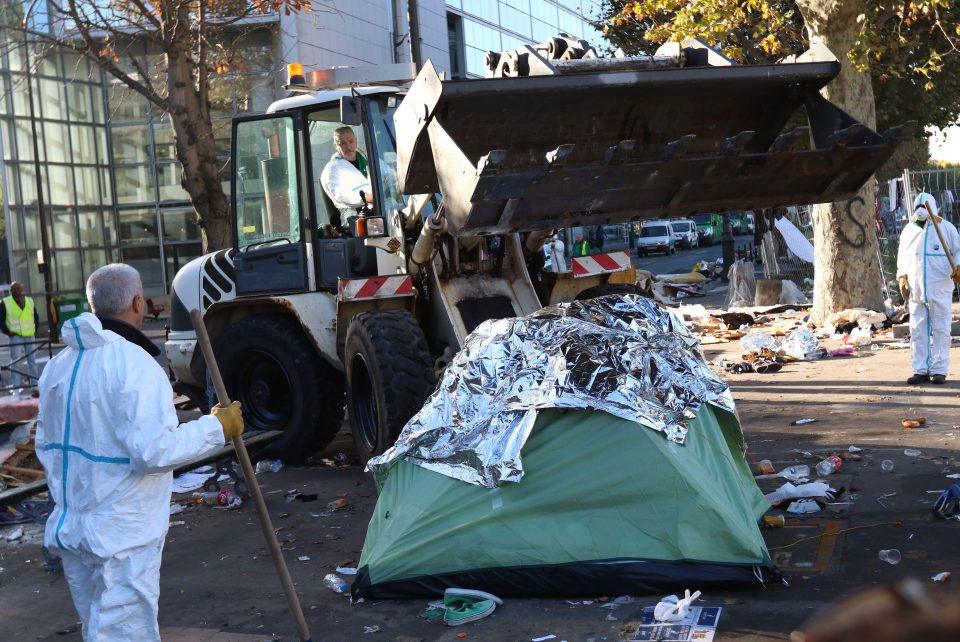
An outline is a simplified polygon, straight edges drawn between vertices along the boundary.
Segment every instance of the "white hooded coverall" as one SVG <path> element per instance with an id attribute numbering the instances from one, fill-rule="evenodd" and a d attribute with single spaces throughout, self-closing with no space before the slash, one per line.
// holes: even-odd
<path id="1" fill-rule="evenodd" d="M 949 357 L 951 330 L 951 306 L 954 287 L 947 252 L 960 264 L 960 234 L 950 222 L 938 218 L 938 223 L 947 247 L 943 246 L 932 223 L 928 220 L 922 228 L 917 224 L 914 217 L 904 228 L 900 235 L 897 266 L 897 278 L 905 274 L 908 279 L 912 366 L 914 374 L 947 375 L 949 367 Z M 935 203 L 931 203 L 935 216 L 936 210 Z"/>
<path id="2" fill-rule="evenodd" d="M 39 381 L 40 407 L 35 450 L 47 472 L 50 493 L 56 505 L 46 524 L 45 545 L 60 554 L 73 601 L 82 620 L 84 641 L 160 641 L 157 619 L 161 554 L 168 527 L 173 468 L 221 447 L 225 442 L 220 422 L 211 415 L 179 426 L 171 386 L 161 366 L 142 348 L 103 328 L 98 318 L 88 312 L 64 323 L 61 334 L 67 347 L 48 363 Z"/>
<path id="3" fill-rule="evenodd" d="M 338 153 L 335 152 L 321 173 L 320 181 L 323 188 L 333 202 L 335 207 L 343 213 L 353 214 L 357 208 L 362 207 L 364 203 L 360 196 L 361 189 L 366 194 L 371 194 L 369 179 L 349 161 Z"/>

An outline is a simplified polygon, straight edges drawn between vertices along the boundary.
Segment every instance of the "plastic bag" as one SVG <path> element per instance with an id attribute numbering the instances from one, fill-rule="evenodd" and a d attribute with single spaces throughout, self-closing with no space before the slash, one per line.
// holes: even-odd
<path id="1" fill-rule="evenodd" d="M 779 303 L 783 305 L 789 305 L 806 304 L 810 303 L 808 298 L 792 280 L 783 280 L 781 286 L 781 290 Z"/>
<path id="2" fill-rule="evenodd" d="M 777 342 L 776 338 L 766 333 L 758 331 L 754 331 L 746 335 L 740 339 L 741 344 L 741 348 L 744 353 L 758 352 L 765 348 L 776 349 Z"/>
<path id="3" fill-rule="evenodd" d="M 727 274 L 729 281 L 728 297 L 725 308 L 729 309 L 735 307 L 748 307 L 753 305 L 755 296 L 756 282 L 754 264 L 743 261 L 735 261 L 731 266 Z"/>
<path id="4" fill-rule="evenodd" d="M 781 348 L 785 354 L 794 358 L 801 360 L 817 358 L 820 354 L 818 348 L 818 339 L 812 331 L 805 327 L 798 327 L 787 335 L 781 344 Z"/>

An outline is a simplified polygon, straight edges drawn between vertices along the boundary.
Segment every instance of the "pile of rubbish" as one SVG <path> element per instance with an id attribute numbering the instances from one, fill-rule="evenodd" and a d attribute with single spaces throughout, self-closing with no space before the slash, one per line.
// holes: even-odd
<path id="1" fill-rule="evenodd" d="M 723 261 L 721 257 L 713 261 L 698 261 L 689 273 L 669 274 L 655 274 L 644 270 L 637 270 L 636 284 L 645 292 L 649 292 L 656 302 L 666 306 L 677 306 L 685 298 L 704 296 L 704 290 L 707 283 L 719 277 L 723 271 Z"/>
<path id="2" fill-rule="evenodd" d="M 15 487 L 39 480 L 45 479 L 45 471 L 36 456 L 34 443 L 36 427 L 36 419 L 22 424 L 13 429 L 0 445 L 0 491 L 7 487 Z"/>

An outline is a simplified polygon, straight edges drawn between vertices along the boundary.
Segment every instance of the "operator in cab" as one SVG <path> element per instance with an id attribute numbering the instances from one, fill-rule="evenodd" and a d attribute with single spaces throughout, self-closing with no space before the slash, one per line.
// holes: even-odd
<path id="1" fill-rule="evenodd" d="M 334 154 L 321 172 L 320 181 L 322 187 L 343 217 L 356 216 L 357 210 L 374 201 L 369 179 L 367 158 L 359 151 L 357 138 L 351 126 L 343 126 L 335 129 L 333 137 Z"/>

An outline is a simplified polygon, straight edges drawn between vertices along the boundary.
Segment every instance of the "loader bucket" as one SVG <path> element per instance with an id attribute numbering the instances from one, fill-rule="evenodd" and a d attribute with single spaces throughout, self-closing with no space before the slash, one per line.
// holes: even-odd
<path id="1" fill-rule="evenodd" d="M 834 201 L 851 197 L 895 149 L 898 142 L 912 127 L 911 123 L 879 136 L 818 94 L 841 70 L 838 61 L 632 69 L 625 63 L 606 69 L 595 64 L 586 72 L 557 71 L 535 76 L 442 81 L 428 61 L 395 115 L 401 188 L 407 193 L 442 192 L 448 232 L 457 235 L 491 234 L 570 226 Z M 804 107 L 809 125 L 783 134 L 785 125 L 801 116 Z"/>

